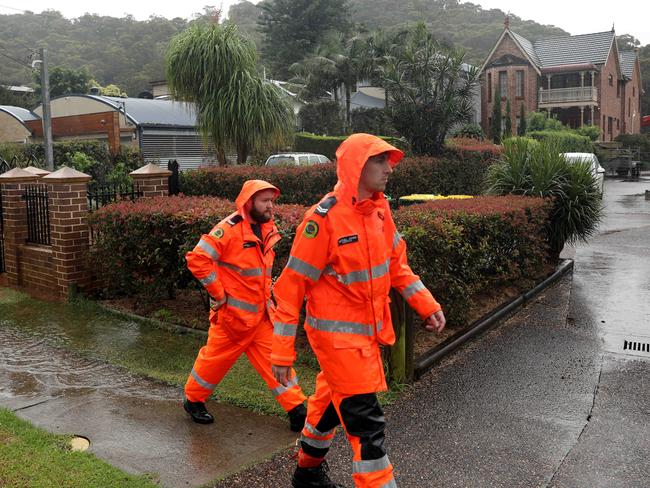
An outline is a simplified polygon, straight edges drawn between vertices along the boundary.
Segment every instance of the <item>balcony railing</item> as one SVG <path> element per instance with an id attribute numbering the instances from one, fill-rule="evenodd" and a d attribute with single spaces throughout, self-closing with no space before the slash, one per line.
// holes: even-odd
<path id="1" fill-rule="evenodd" d="M 578 87 L 555 89 L 540 89 L 539 103 L 540 105 L 549 104 L 556 104 L 576 102 L 592 102 L 596 103 L 598 99 L 598 92 L 596 87 L 590 87 Z"/>

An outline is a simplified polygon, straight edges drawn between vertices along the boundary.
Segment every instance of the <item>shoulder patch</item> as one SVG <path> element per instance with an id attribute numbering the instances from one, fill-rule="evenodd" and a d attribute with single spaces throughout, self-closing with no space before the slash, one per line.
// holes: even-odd
<path id="1" fill-rule="evenodd" d="M 309 220 L 306 224 L 304 228 L 303 233 L 304 237 L 308 238 L 312 238 L 316 237 L 319 231 L 319 227 L 317 223 L 313 220 Z"/>
<path id="2" fill-rule="evenodd" d="M 219 239 L 224 236 L 224 231 L 223 229 L 219 227 L 213 231 L 211 235 Z"/>
<path id="3" fill-rule="evenodd" d="M 227 223 L 232 226 L 233 226 L 239 223 L 243 220 L 243 217 L 240 215 L 236 215 L 231 218 L 227 220 Z"/>
<path id="4" fill-rule="evenodd" d="M 322 217 L 325 217 L 329 211 L 337 202 L 336 196 L 331 196 L 326 198 L 319 203 L 314 212 L 315 213 Z"/>

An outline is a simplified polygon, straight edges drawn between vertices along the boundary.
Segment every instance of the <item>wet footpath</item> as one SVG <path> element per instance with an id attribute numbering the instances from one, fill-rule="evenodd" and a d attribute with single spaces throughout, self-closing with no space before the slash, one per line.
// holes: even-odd
<path id="1" fill-rule="evenodd" d="M 561 279 L 519 312 L 441 361 L 436 367 L 387 410 L 387 447 L 399 487 L 648 487 L 650 476 L 650 204 L 643 192 L 650 189 L 650 179 L 634 183 L 607 179 L 605 193 L 606 218 L 596 238 L 564 252 L 575 260 L 574 273 Z M 180 389 L 130 374 L 102 362 L 83 358 L 40 338 L 46 331 L 18 330 L 0 316 L 0 405 L 11 409 L 24 418 L 51 431 L 80 434 L 91 438 L 91 452 L 128 472 L 158 474 L 162 486 L 213 486 L 221 488 L 289 488 L 295 437 L 280 418 L 260 416 L 234 407 L 212 404 L 216 417 L 229 420 L 206 427 L 192 424 L 179 410 Z M 351 488 L 351 452 L 339 432 L 328 457 L 333 479 Z M 126 329 L 116 339 L 121 345 L 141 340 Z M 109 335 L 98 326 L 95 333 Z"/>

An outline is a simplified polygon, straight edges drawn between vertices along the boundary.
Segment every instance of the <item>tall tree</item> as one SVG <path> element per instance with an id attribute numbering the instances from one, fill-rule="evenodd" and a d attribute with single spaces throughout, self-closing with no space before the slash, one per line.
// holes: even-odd
<path id="1" fill-rule="evenodd" d="M 520 112 L 520 123 L 517 131 L 517 135 L 520 136 L 525 136 L 527 131 L 527 127 L 525 109 L 523 102 L 521 105 Z"/>
<path id="2" fill-rule="evenodd" d="M 472 113 L 472 94 L 478 83 L 477 70 L 473 68 L 466 72 L 463 53 L 452 50 L 443 50 L 423 24 L 419 24 L 411 33 L 403 50 L 396 56 L 389 56 L 384 64 L 382 76 L 385 86 L 389 89 L 392 100 L 389 111 L 395 129 L 408 140 L 415 154 L 438 154 L 443 151 L 444 140 L 450 128 L 457 124 L 469 121 Z"/>
<path id="3" fill-rule="evenodd" d="M 506 101 L 505 124 L 503 138 L 506 139 L 512 137 L 512 121 L 511 106 L 509 98 Z"/>
<path id="4" fill-rule="evenodd" d="M 235 25 L 227 25 L 197 23 L 171 40 L 167 55 L 167 79 L 171 91 L 177 99 L 194 102 L 198 125 L 206 141 L 214 143 L 221 164 L 226 164 L 225 152 L 228 147 L 236 148 L 238 164 L 244 163 L 252 150 L 269 145 L 279 145 L 286 141 L 293 127 L 293 113 L 275 86 L 265 82 L 256 74 L 256 53 L 253 43 L 240 35 Z"/>
<path id="5" fill-rule="evenodd" d="M 86 94 L 90 86 L 91 76 L 85 67 L 78 69 L 71 69 L 58 67 L 54 67 L 49 71 L 50 96 L 53 97 L 70 94 Z M 37 86 L 35 90 L 36 94 L 40 97 L 41 91 L 41 80 L 39 71 L 33 71 L 33 77 Z"/>
<path id="6" fill-rule="evenodd" d="M 261 4 L 262 11 L 258 21 L 259 28 L 264 36 L 262 51 L 265 60 L 271 68 L 273 77 L 287 80 L 290 76 L 289 67 L 300 60 L 313 51 L 328 31 L 346 32 L 348 26 L 349 12 L 347 0 L 267 0 Z"/>
<path id="7" fill-rule="evenodd" d="M 502 118 L 501 95 L 500 88 L 498 85 L 495 91 L 493 102 L 492 115 L 492 122 L 490 128 L 490 134 L 492 139 L 495 144 L 500 144 L 502 136 Z"/>

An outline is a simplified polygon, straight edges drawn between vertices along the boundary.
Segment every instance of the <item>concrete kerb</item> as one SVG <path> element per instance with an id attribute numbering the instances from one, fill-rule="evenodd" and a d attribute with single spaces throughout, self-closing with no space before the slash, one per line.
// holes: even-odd
<path id="1" fill-rule="evenodd" d="M 445 356 L 475 336 L 506 319 L 541 292 L 574 268 L 574 262 L 571 258 L 562 261 L 551 275 L 547 277 L 530 290 L 506 303 L 474 322 L 467 328 L 459 332 L 415 359 L 414 374 L 416 380 L 420 378 Z"/>

